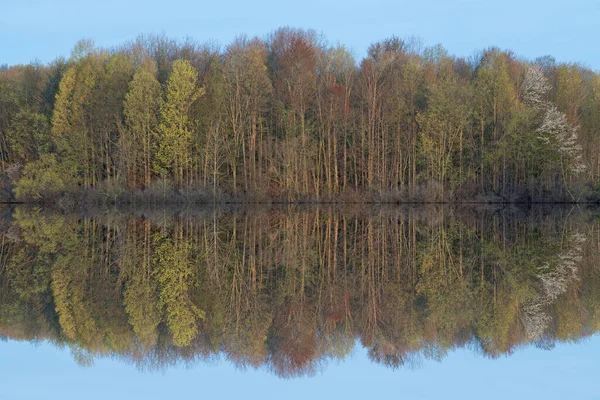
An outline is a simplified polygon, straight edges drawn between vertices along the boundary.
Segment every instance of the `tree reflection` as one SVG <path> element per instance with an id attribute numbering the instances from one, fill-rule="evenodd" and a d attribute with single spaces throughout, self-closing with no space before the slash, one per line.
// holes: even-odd
<path id="1" fill-rule="evenodd" d="M 558 341 L 576 341 L 600 330 L 599 224 L 593 211 L 571 210 L 521 212 L 512 210 L 458 210 L 445 207 L 363 210 L 337 210 L 293 207 L 287 208 L 188 211 L 177 213 L 158 211 L 135 214 L 66 215 L 18 208 L 2 223 L 0 265 L 0 335 L 16 340 L 47 341 L 71 348 L 77 361 L 86 365 L 97 357 L 113 355 L 144 368 L 163 368 L 177 362 L 193 363 L 223 356 L 239 367 L 265 368 L 282 377 L 315 374 L 331 360 L 343 360 L 360 340 L 373 361 L 393 368 L 418 364 L 425 359 L 441 359 L 453 348 L 468 346 L 492 358 L 510 353 L 527 344 L 550 349 Z"/>

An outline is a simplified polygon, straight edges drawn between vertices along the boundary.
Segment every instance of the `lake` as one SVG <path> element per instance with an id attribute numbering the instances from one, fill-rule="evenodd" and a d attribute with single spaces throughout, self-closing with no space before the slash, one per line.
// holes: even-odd
<path id="1" fill-rule="evenodd" d="M 27 398 L 62 392 L 64 398 L 119 398 L 125 392 L 147 398 L 183 395 L 193 390 L 210 397 L 259 396 L 265 398 L 323 396 L 366 397 L 404 394 L 406 398 L 593 398 L 600 388 L 592 374 L 600 353 L 600 250 L 600 210 L 578 206 L 470 206 L 273 205 L 181 208 L 103 209 L 68 213 L 29 207 L 3 208 L 0 221 L 0 354 L 1 384 L 12 398 Z"/>

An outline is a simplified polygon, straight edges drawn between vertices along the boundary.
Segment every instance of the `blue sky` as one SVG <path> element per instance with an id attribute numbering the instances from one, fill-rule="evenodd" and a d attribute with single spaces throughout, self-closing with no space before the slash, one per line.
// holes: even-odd
<path id="1" fill-rule="evenodd" d="M 113 46 L 135 38 L 139 33 L 164 33 L 173 38 L 193 37 L 203 41 L 211 39 L 226 45 L 236 34 L 263 35 L 278 27 L 286 25 L 305 28 L 313 28 L 322 33 L 333 43 L 340 42 L 352 48 L 358 58 L 363 57 L 369 44 L 394 34 L 403 37 L 414 35 L 423 39 L 426 45 L 441 43 L 453 54 L 465 56 L 492 45 L 513 50 L 519 55 L 529 58 L 550 54 L 560 61 L 576 61 L 600 71 L 600 53 L 597 48 L 598 26 L 600 19 L 600 0 L 572 0 L 568 2 L 551 0 L 456 0 L 452 1 L 430 0 L 393 1 L 389 0 L 335 0 L 274 1 L 270 0 L 243 1 L 153 0 L 101 0 L 0 0 L 0 64 L 28 63 L 36 58 L 46 63 L 59 55 L 68 56 L 75 42 L 83 38 L 93 39 L 100 46 Z"/>
<path id="2" fill-rule="evenodd" d="M 368 361 L 365 349 L 356 349 L 352 356 L 343 363 L 332 363 L 323 372 L 312 378 L 283 380 L 259 370 L 239 371 L 225 361 L 211 365 L 201 364 L 193 368 L 177 367 L 162 373 L 144 373 L 137 371 L 134 367 L 112 359 L 98 361 L 93 367 L 82 368 L 75 364 L 68 349 L 57 349 L 49 345 L 34 346 L 28 343 L 0 342 L 0 394 L 2 399 L 32 399 L 91 400 L 204 398 L 209 399 L 262 399 L 310 400 L 323 398 L 336 399 L 376 399 L 380 398 L 485 400 L 526 399 L 562 400 L 567 399 L 598 399 L 600 384 L 597 374 L 600 357 L 600 337 L 595 337 L 577 344 L 563 344 L 550 351 L 542 350 L 532 347 L 519 350 L 512 356 L 491 360 L 464 349 L 450 353 L 442 362 L 430 361 L 415 369 L 390 370 Z"/>

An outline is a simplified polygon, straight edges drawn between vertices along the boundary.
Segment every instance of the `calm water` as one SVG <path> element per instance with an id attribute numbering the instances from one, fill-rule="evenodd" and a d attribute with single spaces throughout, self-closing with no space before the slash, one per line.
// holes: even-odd
<path id="1" fill-rule="evenodd" d="M 3 210 L 0 226 L 0 339 L 0 384 L 15 398 L 36 398 L 40 395 L 77 398 L 93 387 L 98 398 L 128 398 L 123 387 L 149 398 L 175 394 L 194 383 L 218 398 L 234 396 L 278 398 L 286 391 L 301 398 L 329 392 L 348 397 L 402 393 L 409 398 L 480 398 L 534 398 L 543 393 L 546 398 L 593 398 L 600 391 L 594 372 L 600 352 L 600 340 L 594 335 L 600 328 L 600 211 L 580 208 L 470 208 L 435 207 L 371 208 L 292 207 L 166 210 L 112 210 L 70 214 L 24 208 Z M 472 397 L 464 392 L 465 385 L 474 390 Z"/>

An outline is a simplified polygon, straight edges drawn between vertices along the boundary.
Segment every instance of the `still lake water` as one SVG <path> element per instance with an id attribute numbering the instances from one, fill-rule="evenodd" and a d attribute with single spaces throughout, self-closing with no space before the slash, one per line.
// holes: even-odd
<path id="1" fill-rule="evenodd" d="M 27 208 L 4 209 L 0 223 L 0 385 L 7 398 L 158 398 L 195 395 L 214 398 L 276 398 L 400 396 L 406 398 L 598 398 L 600 391 L 595 368 L 600 354 L 600 227 L 599 210 L 576 207 L 535 207 L 526 210 L 512 207 L 292 207 L 108 210 L 80 213 L 63 213 Z"/>

